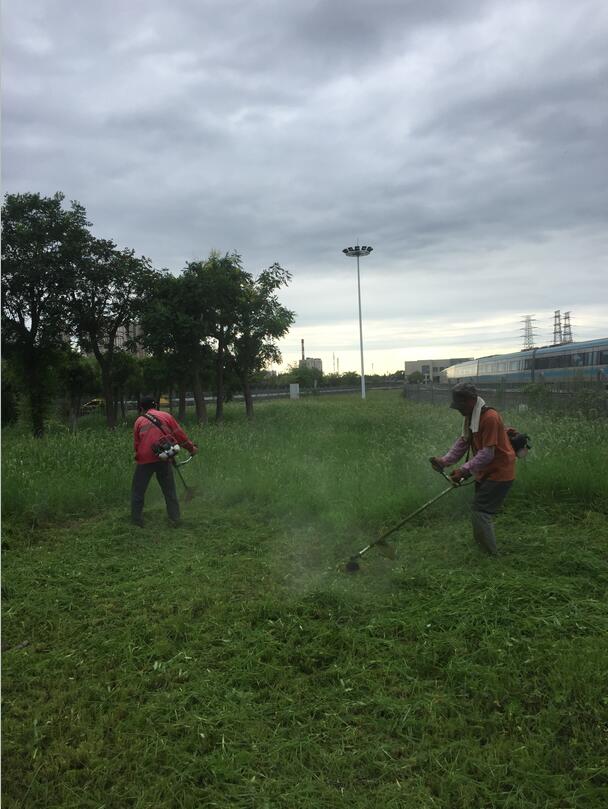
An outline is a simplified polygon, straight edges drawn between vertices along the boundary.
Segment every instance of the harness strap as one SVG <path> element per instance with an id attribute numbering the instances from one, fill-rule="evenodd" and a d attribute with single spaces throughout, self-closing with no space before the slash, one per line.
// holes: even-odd
<path id="1" fill-rule="evenodd" d="M 151 415 L 147 413 L 142 414 L 142 416 L 151 422 L 155 426 L 165 435 L 171 435 L 165 428 L 161 420 L 156 417 Z"/>
<path id="2" fill-rule="evenodd" d="M 167 431 L 161 420 L 147 413 L 143 413 L 142 416 L 152 423 L 155 426 L 160 429 L 164 436 L 166 436 L 176 441 L 174 437 L 171 433 Z M 175 452 L 166 460 L 170 460 L 173 465 L 177 465 L 175 459 Z"/>

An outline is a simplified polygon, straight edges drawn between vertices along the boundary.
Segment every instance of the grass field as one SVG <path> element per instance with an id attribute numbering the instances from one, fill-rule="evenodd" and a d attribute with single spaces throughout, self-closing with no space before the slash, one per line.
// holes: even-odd
<path id="1" fill-rule="evenodd" d="M 3 459 L 3 798 L 5 807 L 243 807 L 276 809 L 390 807 L 587 809 L 608 804 L 608 504 L 608 431 L 605 423 L 508 414 L 505 420 L 533 434 L 534 452 L 518 469 L 518 481 L 497 524 L 500 559 L 482 557 L 471 540 L 467 512 L 470 490 L 451 493 L 396 535 L 397 561 L 368 553 L 359 575 L 344 575 L 340 566 L 353 552 L 446 486 L 429 467 L 427 457 L 446 450 L 461 428 L 455 412 L 406 402 L 396 393 L 375 393 L 364 403 L 352 396 L 259 405 L 253 426 L 229 406 L 224 427 L 189 428 L 202 452 L 183 472 L 199 493 L 184 509 L 184 527 L 169 529 L 155 481 L 150 485 L 143 531 L 127 522 L 132 456 L 129 428 L 108 436 L 92 417 L 75 437 L 56 426 L 43 442 L 13 433 L 5 437 Z"/>

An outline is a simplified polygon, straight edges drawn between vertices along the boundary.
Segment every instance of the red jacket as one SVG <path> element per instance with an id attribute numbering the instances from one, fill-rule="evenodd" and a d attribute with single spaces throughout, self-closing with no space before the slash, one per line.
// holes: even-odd
<path id="1" fill-rule="evenodd" d="M 143 464 L 162 462 L 152 451 L 152 445 L 159 441 L 163 436 L 162 431 L 142 415 L 136 419 L 134 426 L 134 446 L 136 463 Z M 150 408 L 148 413 L 162 422 L 168 434 L 172 435 L 180 445 L 190 452 L 194 451 L 194 446 L 173 416 L 168 413 Z"/>

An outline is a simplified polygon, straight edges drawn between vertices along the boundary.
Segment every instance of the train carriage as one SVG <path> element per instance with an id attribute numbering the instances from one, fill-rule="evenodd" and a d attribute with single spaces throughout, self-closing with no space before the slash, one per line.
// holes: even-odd
<path id="1" fill-rule="evenodd" d="M 441 382 L 452 385 L 462 381 L 527 383 L 546 381 L 550 382 L 577 379 L 608 382 L 608 338 L 524 350 L 510 354 L 489 356 L 451 366 L 442 371 L 440 376 Z"/>

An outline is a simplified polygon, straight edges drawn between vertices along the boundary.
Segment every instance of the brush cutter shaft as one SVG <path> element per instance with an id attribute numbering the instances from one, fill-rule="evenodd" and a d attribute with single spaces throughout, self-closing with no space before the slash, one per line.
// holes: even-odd
<path id="1" fill-rule="evenodd" d="M 188 488 L 182 473 L 180 469 L 178 464 L 174 464 L 174 466 L 183 484 L 186 488 Z"/>
<path id="2" fill-rule="evenodd" d="M 402 527 L 407 522 L 452 490 L 458 486 L 452 483 L 450 486 L 428 501 L 423 505 L 406 517 L 398 524 L 385 533 L 372 544 L 377 544 Z"/>
<path id="3" fill-rule="evenodd" d="M 190 501 L 194 497 L 195 489 L 188 486 L 181 471 L 179 467 L 185 464 L 185 462 L 181 463 L 177 463 L 174 459 L 172 462 L 175 469 L 184 487 L 185 491 L 185 498 L 186 502 Z M 190 456 L 190 460 L 191 458 L 194 456 Z"/>
<path id="4" fill-rule="evenodd" d="M 451 485 L 411 513 L 400 522 L 364 548 L 351 558 L 352 561 L 362 556 L 376 545 L 383 543 L 385 539 L 400 528 L 411 519 L 423 511 L 438 500 L 454 489 L 459 488 L 458 484 L 451 483 Z"/>

